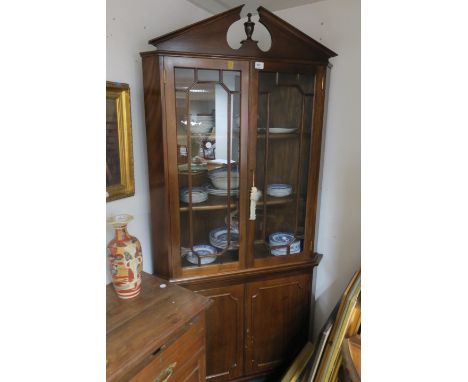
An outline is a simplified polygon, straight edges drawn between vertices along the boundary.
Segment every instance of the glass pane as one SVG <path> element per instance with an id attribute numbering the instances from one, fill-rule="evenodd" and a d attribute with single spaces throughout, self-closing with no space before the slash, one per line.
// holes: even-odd
<path id="1" fill-rule="evenodd" d="M 278 73 L 277 78 L 279 86 L 297 86 L 301 92 L 309 94 L 313 94 L 314 76 L 310 74 L 288 73 Z"/>
<path id="2" fill-rule="evenodd" d="M 298 254 L 303 250 L 308 174 L 308 164 L 310 149 L 310 139 L 313 99 L 312 95 L 304 92 L 313 82 L 313 75 L 307 74 L 276 73 L 260 72 L 259 77 L 259 88 L 257 150 L 256 185 L 262 192 L 262 196 L 257 205 L 257 217 L 255 233 L 255 258 Z"/>
<path id="3" fill-rule="evenodd" d="M 198 77 L 198 81 L 208 81 L 219 82 L 219 70 L 210 70 L 198 69 L 197 71 Z"/>
<path id="4" fill-rule="evenodd" d="M 223 78 L 223 82 L 227 87 L 230 91 L 240 91 L 240 83 L 241 73 L 238 71 L 233 71 L 223 70 L 222 72 Z"/>
<path id="5" fill-rule="evenodd" d="M 195 77 L 194 73 L 195 73 L 194 69 L 180 68 L 176 68 L 175 71 L 175 85 L 176 89 L 185 90 L 191 86 L 194 82 Z"/>
<path id="6" fill-rule="evenodd" d="M 217 83 L 199 83 L 215 72 L 218 76 L 219 71 L 198 69 L 198 80 L 182 91 L 176 91 L 177 145 L 179 181 L 181 261 L 182 267 L 194 267 L 238 261 L 239 257 L 238 208 L 239 169 L 240 113 L 240 95 L 227 91 L 227 86 Z M 176 86 L 187 81 L 187 72 L 175 70 Z M 183 78 L 177 78 L 180 72 Z"/>

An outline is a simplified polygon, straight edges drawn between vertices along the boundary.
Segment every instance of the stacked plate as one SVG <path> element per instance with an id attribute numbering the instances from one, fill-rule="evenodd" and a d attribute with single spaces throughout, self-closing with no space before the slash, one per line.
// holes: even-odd
<path id="1" fill-rule="evenodd" d="M 192 187 L 192 203 L 201 203 L 207 200 L 208 199 L 208 195 L 204 188 L 202 187 Z M 189 203 L 189 189 L 187 188 L 182 188 L 180 192 L 180 200 L 186 203 Z"/>
<path id="2" fill-rule="evenodd" d="M 228 190 L 228 176 L 227 167 L 222 167 L 224 168 L 219 168 L 208 172 L 208 176 L 213 184 L 215 188 L 223 190 Z M 231 190 L 239 188 L 239 173 L 237 168 L 231 168 L 230 185 Z"/>
<path id="3" fill-rule="evenodd" d="M 274 197 L 284 197 L 292 194 L 292 189 L 291 185 L 285 184 L 269 184 L 267 188 L 267 194 Z"/>
<path id="4" fill-rule="evenodd" d="M 230 190 L 224 189 L 220 189 L 216 188 L 210 184 L 207 184 L 205 188 L 206 192 L 211 195 L 222 196 L 227 196 L 229 191 Z M 237 189 L 231 189 L 230 192 L 230 196 L 238 196 L 239 192 L 239 190 Z"/>
<path id="5" fill-rule="evenodd" d="M 198 260 L 200 257 L 200 264 L 202 265 L 209 264 L 217 260 L 217 249 L 210 245 L 193 245 L 193 252 L 189 249 L 183 249 L 182 254 L 189 262 L 193 264 L 198 265 Z"/>
<path id="6" fill-rule="evenodd" d="M 228 245 L 227 236 L 228 232 L 227 227 L 220 227 L 214 229 L 210 231 L 209 236 L 210 243 L 215 247 L 222 249 L 226 249 Z M 234 246 L 238 245 L 239 235 L 238 230 L 231 228 L 230 246 Z"/>
<path id="7" fill-rule="evenodd" d="M 301 240 L 295 240 L 294 234 L 282 232 L 277 232 L 269 235 L 269 243 L 271 250 L 272 255 L 277 256 L 282 256 L 288 254 L 288 247 L 283 247 L 275 249 L 273 248 L 281 246 L 290 245 L 289 254 L 293 254 L 301 252 Z"/>

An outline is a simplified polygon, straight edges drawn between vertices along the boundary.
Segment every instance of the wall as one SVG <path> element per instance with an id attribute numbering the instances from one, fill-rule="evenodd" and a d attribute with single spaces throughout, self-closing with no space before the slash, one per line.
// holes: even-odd
<path id="1" fill-rule="evenodd" d="M 128 231 L 140 240 L 142 247 L 144 265 L 143 269 L 148 272 L 152 272 L 150 229 L 150 213 L 146 142 L 144 115 L 142 68 L 139 52 L 155 49 L 146 42 L 152 38 L 159 36 L 211 16 L 205 11 L 184 0 L 160 0 L 156 1 L 144 0 L 131 1 L 125 0 L 108 0 L 107 5 L 107 48 L 106 77 L 108 81 L 122 82 L 130 84 L 135 180 L 135 196 L 107 203 L 107 216 L 120 213 L 128 213 L 134 216 L 134 221 L 129 224 Z M 105 262 L 107 283 L 111 281 L 106 256 L 103 252 L 102 258 Z M 113 239 L 113 230 L 107 225 L 106 234 L 106 243 Z"/>
<path id="2" fill-rule="evenodd" d="M 352 275 L 360 266 L 360 2 L 356 0 L 327 0 L 312 4 L 275 12 L 279 16 L 336 52 L 340 55 L 332 60 L 333 66 L 329 86 L 329 100 L 325 134 L 322 188 L 319 210 L 317 251 L 325 255 L 317 271 L 315 332 L 322 326 Z M 129 225 L 129 231 L 139 238 L 142 244 L 145 270 L 152 272 L 150 236 L 149 238 L 149 202 L 145 134 L 140 51 L 151 50 L 147 43 L 149 39 L 210 16 L 204 11 L 183 0 L 148 1 L 144 0 L 129 2 L 125 0 L 112 0 L 107 3 L 107 80 L 130 83 L 134 147 L 136 193 L 134 197 L 107 203 L 107 214 L 126 212 L 135 216 L 135 221 Z M 112 231 L 107 228 L 107 240 L 111 239 Z"/>
<path id="3" fill-rule="evenodd" d="M 326 120 L 322 175 L 316 250 L 324 255 L 323 259 L 317 270 L 315 317 L 314 329 L 315 335 L 326 320 L 355 271 L 360 268 L 360 145 L 360 81 L 360 0 L 327 0 L 312 4 L 275 12 L 279 16 L 337 53 L 337 57 L 331 59 L 333 66 L 330 73 L 329 84 L 329 100 Z"/>

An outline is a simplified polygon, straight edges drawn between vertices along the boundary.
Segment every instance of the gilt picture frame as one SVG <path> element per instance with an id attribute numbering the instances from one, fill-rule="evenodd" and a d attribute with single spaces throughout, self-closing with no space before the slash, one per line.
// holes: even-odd
<path id="1" fill-rule="evenodd" d="M 360 305 L 361 283 L 361 272 L 360 270 L 354 274 L 351 281 L 348 285 L 342 297 L 335 321 L 325 347 L 323 355 L 318 368 L 317 375 L 308 380 L 315 382 L 332 382 L 337 381 L 339 371 L 341 364 L 341 348 L 343 339 L 357 334 L 361 324 L 361 309 Z"/>
<path id="2" fill-rule="evenodd" d="M 130 103 L 130 89 L 128 84 L 106 81 L 106 180 L 107 202 L 131 196 L 135 194 L 133 153 L 132 130 Z"/>

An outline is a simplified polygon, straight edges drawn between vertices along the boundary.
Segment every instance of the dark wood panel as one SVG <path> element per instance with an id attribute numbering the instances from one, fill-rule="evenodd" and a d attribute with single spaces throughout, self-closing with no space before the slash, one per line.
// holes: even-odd
<path id="1" fill-rule="evenodd" d="M 253 373 L 273 369 L 293 358 L 307 340 L 309 315 L 311 274 L 298 275 L 250 283 L 246 287 L 246 363 L 245 368 L 247 373 Z"/>
<path id="2" fill-rule="evenodd" d="M 207 380 L 212 381 L 224 381 L 241 376 L 243 372 L 243 343 L 244 297 L 244 285 L 234 285 L 230 286 L 208 289 L 195 289 L 196 292 L 210 298 L 213 303 L 207 311 L 206 346 L 206 370 Z"/>
<path id="3" fill-rule="evenodd" d="M 326 67 L 318 67 L 316 77 L 314 95 L 314 101 L 312 123 L 312 135 L 308 173 L 308 181 L 307 190 L 308 196 L 306 210 L 307 212 L 305 222 L 307 229 L 304 245 L 305 249 L 313 250 L 315 247 L 316 221 L 320 168 L 320 164 L 322 145 L 322 137 L 325 95 Z"/>
<path id="4" fill-rule="evenodd" d="M 168 190 L 168 174 L 166 170 L 167 157 L 166 132 L 164 128 L 164 117 L 162 107 L 162 96 L 160 59 L 156 56 L 147 56 L 142 59 L 143 67 L 144 97 L 147 148 L 151 211 L 151 235 L 158 239 L 152 241 L 153 261 L 154 266 L 157 273 L 167 278 L 172 276 L 171 268 L 169 262 L 170 249 L 169 246 L 170 239 L 169 220 L 169 206 L 167 202 L 169 197 Z"/>

